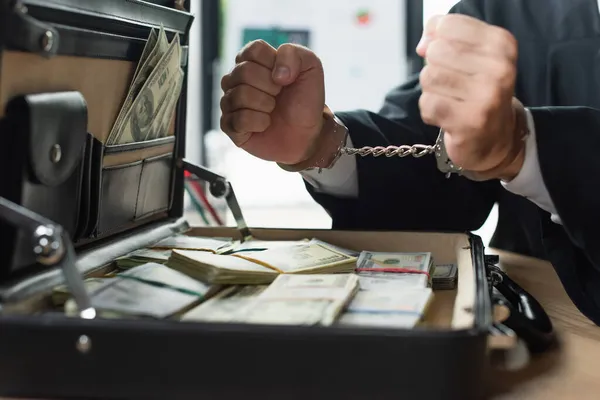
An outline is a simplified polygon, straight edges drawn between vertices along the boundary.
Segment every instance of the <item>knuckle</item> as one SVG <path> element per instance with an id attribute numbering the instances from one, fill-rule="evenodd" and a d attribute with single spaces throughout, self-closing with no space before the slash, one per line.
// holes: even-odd
<path id="1" fill-rule="evenodd" d="M 252 62 L 248 61 L 242 61 L 234 67 L 232 74 L 235 78 L 235 82 L 239 84 L 247 82 L 251 80 L 253 75 L 252 72 Z"/>
<path id="2" fill-rule="evenodd" d="M 276 106 L 276 101 L 274 97 L 268 95 L 264 95 L 266 96 L 263 96 L 262 104 L 261 104 L 264 110 L 268 113 L 269 113 L 273 112 Z"/>
<path id="3" fill-rule="evenodd" d="M 445 53 L 447 48 L 448 43 L 446 43 L 441 39 L 435 39 L 428 45 L 427 54 L 427 60 L 435 62 L 439 62 L 445 59 L 446 57 Z"/>
<path id="4" fill-rule="evenodd" d="M 259 118 L 256 119 L 255 131 L 259 132 L 263 132 L 264 131 L 270 126 L 271 120 L 269 115 L 267 114 L 261 113 Z"/>
<path id="5" fill-rule="evenodd" d="M 419 76 L 419 80 L 422 87 L 426 89 L 430 87 L 431 87 L 433 80 L 434 80 L 433 76 L 435 72 L 432 72 L 432 67 L 431 65 L 427 65 L 423 67 Z M 423 98 L 423 96 L 420 97 Z"/>
<path id="6" fill-rule="evenodd" d="M 456 15 L 450 14 L 446 14 L 441 17 L 438 22 L 436 27 L 436 31 L 442 33 L 442 34 L 450 30 L 454 29 L 453 25 L 455 24 L 457 19 Z"/>
<path id="7" fill-rule="evenodd" d="M 224 92 L 228 89 L 228 85 L 230 78 L 230 74 L 227 74 L 222 77 L 220 82 L 221 88 Z"/>
<path id="8" fill-rule="evenodd" d="M 247 114 L 249 114 L 244 110 L 239 110 L 241 111 L 234 112 L 231 117 L 231 127 L 234 133 L 245 133 L 247 130 L 246 126 L 248 125 L 248 118 Z"/>
<path id="9" fill-rule="evenodd" d="M 512 59 L 516 59 L 518 46 L 517 41 L 514 35 L 507 30 L 503 28 L 499 27 L 493 27 L 492 34 L 492 40 L 499 48 L 503 49 L 506 54 Z"/>
<path id="10" fill-rule="evenodd" d="M 259 39 L 254 41 L 250 43 L 246 50 L 246 54 L 248 58 L 254 60 L 259 59 L 262 52 L 265 47 L 266 43 L 264 40 Z"/>
<path id="11" fill-rule="evenodd" d="M 261 39 L 257 39 L 248 43 L 247 45 L 242 48 L 236 57 L 236 63 L 240 63 L 244 61 L 256 59 L 260 56 L 261 52 L 269 45 L 265 41 Z"/>
<path id="12" fill-rule="evenodd" d="M 227 96 L 228 96 L 228 92 L 226 92 L 222 97 L 221 95 L 220 104 L 219 104 L 221 112 L 223 113 L 227 112 L 227 105 L 228 101 Z"/>
<path id="13" fill-rule="evenodd" d="M 221 131 L 229 135 L 231 132 L 231 130 L 228 122 L 228 118 L 224 115 L 222 115 L 220 119 L 220 127 Z"/>
<path id="14" fill-rule="evenodd" d="M 427 93 L 423 93 L 419 99 L 419 107 L 421 115 L 423 122 L 429 124 L 433 124 L 436 122 L 435 119 L 436 111 L 435 113 L 436 106 L 434 97 Z"/>
<path id="15" fill-rule="evenodd" d="M 425 88 L 429 88 L 442 86 L 447 87 L 452 87 L 454 86 L 452 78 L 448 73 L 441 68 L 431 65 L 426 66 L 426 68 L 423 68 L 421 79 L 421 85 Z"/>

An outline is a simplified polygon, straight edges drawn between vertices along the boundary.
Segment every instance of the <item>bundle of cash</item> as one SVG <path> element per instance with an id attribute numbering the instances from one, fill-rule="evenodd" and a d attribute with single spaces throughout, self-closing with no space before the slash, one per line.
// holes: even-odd
<path id="1" fill-rule="evenodd" d="M 405 290 L 392 292 L 362 291 L 356 294 L 346 309 L 340 317 L 338 324 L 348 326 L 355 326 L 389 328 L 411 328 L 418 324 L 425 313 L 433 297 L 433 293 L 431 288 L 405 288 Z"/>
<path id="2" fill-rule="evenodd" d="M 287 325 L 330 325 L 334 323 L 344 308 L 352 298 L 358 289 L 358 282 L 355 274 L 325 274 L 323 275 L 281 275 L 269 286 L 255 286 L 256 289 L 227 289 L 218 295 L 185 314 L 182 320 L 189 321 L 203 321 Z"/>
<path id="3" fill-rule="evenodd" d="M 444 264 L 440 265 L 435 266 L 432 278 L 432 285 L 433 289 L 438 290 L 452 290 L 456 288 L 457 280 L 458 269 L 456 264 Z"/>
<path id="4" fill-rule="evenodd" d="M 272 269 L 280 273 L 297 274 L 338 273 L 345 273 L 354 272 L 356 264 L 356 257 L 350 256 L 338 251 L 324 243 L 319 243 L 312 241 L 305 243 L 279 247 L 274 247 L 258 252 L 241 252 L 233 254 L 233 256 L 248 260 Z"/>
<path id="5" fill-rule="evenodd" d="M 164 28 L 161 24 L 160 30 L 152 29 L 140 59 L 127 95 L 105 144 L 114 145 L 145 141 L 160 138 L 169 135 L 169 129 L 183 84 L 184 73 L 180 66 L 181 62 L 181 48 L 179 34 L 175 35 L 169 44 Z"/>
<path id="6" fill-rule="evenodd" d="M 180 250 L 174 249 L 166 265 L 171 268 L 187 275 L 195 279 L 212 284 L 225 284 L 256 285 L 267 284 L 273 281 L 277 277 L 278 272 L 254 262 L 230 255 L 221 255 L 203 251 L 194 251 Z"/>
<path id="7" fill-rule="evenodd" d="M 264 240 L 253 239 L 242 242 L 240 241 L 233 241 L 228 245 L 218 249 L 217 254 L 224 254 L 247 253 L 260 251 L 271 250 L 279 248 L 289 248 L 298 246 L 302 246 L 308 243 L 309 239 L 295 240 L 289 240 L 291 241 L 283 240 L 279 241 L 273 240 Z"/>
<path id="8" fill-rule="evenodd" d="M 51 300 L 53 305 L 62 307 L 72 296 L 67 285 L 59 285 L 53 289 L 51 296 Z M 99 287 L 103 285 L 111 279 L 109 278 L 88 278 L 84 280 L 84 285 L 87 291 L 91 292 L 95 290 Z"/>
<path id="9" fill-rule="evenodd" d="M 231 322 L 243 322 L 245 310 L 249 308 L 256 297 L 268 287 L 267 285 L 250 285 L 246 286 L 238 285 L 234 285 L 224 289 L 216 295 L 186 313 L 182 316 L 181 321 L 189 321 L 220 322 L 224 323 Z"/>
<path id="10" fill-rule="evenodd" d="M 410 253 L 373 252 L 363 251 L 358 258 L 356 270 L 360 280 L 361 290 L 392 290 L 396 287 L 405 287 L 424 288 L 430 286 L 433 267 L 433 259 L 430 252 Z"/>
<path id="11" fill-rule="evenodd" d="M 174 249 L 185 250 L 210 251 L 208 252 L 217 253 L 222 249 L 229 248 L 232 238 L 216 238 L 206 237 L 190 236 L 182 234 L 178 234 L 166 238 L 150 246 L 151 249 L 170 250 Z"/>
<path id="12" fill-rule="evenodd" d="M 208 283 L 229 284 L 267 284 L 273 281 L 279 274 L 300 274 L 343 273 L 354 272 L 356 258 L 341 253 L 322 244 L 306 242 L 302 244 L 292 243 L 287 246 L 275 246 L 259 251 L 238 251 L 231 254 L 216 254 L 198 251 L 173 250 L 167 265 L 194 278 Z"/>
<path id="13" fill-rule="evenodd" d="M 260 324 L 297 325 L 321 325 L 326 326 L 331 325 L 336 321 L 343 309 L 347 306 L 358 290 L 358 277 L 354 274 L 291 275 L 284 274 L 279 276 L 266 290 L 259 295 L 251 307 L 247 309 L 244 318 L 244 322 Z"/>
<path id="14" fill-rule="evenodd" d="M 347 255 L 353 257 L 357 257 L 360 255 L 360 251 L 351 250 L 349 249 L 338 246 L 333 245 L 320 240 L 315 238 L 314 238 L 309 241 L 312 243 L 321 244 L 329 247 L 339 252 Z"/>
<path id="15" fill-rule="evenodd" d="M 117 318 L 130 317 L 163 319 L 161 318 L 177 317 L 198 304 L 211 294 L 216 289 L 188 277 L 161 264 L 149 263 L 134 268 L 110 278 L 105 279 L 103 283 L 89 292 L 92 305 L 97 311 L 99 316 L 106 318 Z M 70 298 L 65 305 L 65 314 L 70 315 L 75 315 L 77 310 L 74 302 Z"/>
<path id="16" fill-rule="evenodd" d="M 116 264 L 119 269 L 127 269 L 148 263 L 153 262 L 153 263 L 166 264 L 171 254 L 171 250 L 160 250 L 143 248 L 132 252 L 116 259 Z"/>

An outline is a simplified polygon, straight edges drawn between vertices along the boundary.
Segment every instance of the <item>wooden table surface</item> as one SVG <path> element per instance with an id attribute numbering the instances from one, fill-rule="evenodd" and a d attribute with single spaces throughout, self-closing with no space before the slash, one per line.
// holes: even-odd
<path id="1" fill-rule="evenodd" d="M 568 297 L 552 267 L 548 262 L 496 251 L 500 256 L 502 266 L 513 280 L 534 296 L 544 306 L 552 321 L 559 338 L 559 346 L 545 354 L 532 358 L 527 367 L 517 372 L 493 371 L 489 375 L 490 399 L 525 399 L 529 400 L 574 399 L 580 400 L 591 399 L 600 399 L 600 329 L 580 313 Z"/>

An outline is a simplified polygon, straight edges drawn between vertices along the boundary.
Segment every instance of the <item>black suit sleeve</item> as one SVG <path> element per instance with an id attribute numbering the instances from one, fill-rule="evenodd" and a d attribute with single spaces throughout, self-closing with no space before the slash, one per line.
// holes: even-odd
<path id="1" fill-rule="evenodd" d="M 358 185 L 358 199 L 344 199 L 317 192 L 307 183 L 307 188 L 315 200 L 330 213 L 334 229 L 380 229 L 468 231 L 479 228 L 487 218 L 492 207 L 499 187 L 497 182 L 476 183 L 455 175 L 448 179 L 437 170 L 434 155 L 428 155 L 421 158 L 357 157 Z M 348 128 L 354 147 L 411 144 L 434 144 L 439 128 L 425 125 L 420 118 L 418 102 L 421 93 L 417 76 L 410 81 L 394 90 L 387 96 L 380 112 L 359 111 L 336 113 Z"/>
<path id="2" fill-rule="evenodd" d="M 589 318 L 600 325 L 600 188 L 598 184 L 600 180 L 600 110 L 583 107 L 532 108 L 535 127 L 540 167 L 544 181 L 563 226 L 550 222 L 548 215 L 543 216 L 543 240 L 550 259 L 568 294 L 579 309 Z"/>
<path id="3" fill-rule="evenodd" d="M 466 231 L 477 229 L 485 222 L 501 188 L 497 182 L 476 183 L 455 175 L 448 179 L 436 168 L 434 156 L 428 155 L 421 158 L 357 157 L 358 185 L 358 199 L 340 198 L 316 192 L 310 184 L 306 184 L 307 189 L 314 199 L 325 208 L 332 218 L 334 229 L 360 229 L 429 230 Z M 361 110 L 335 114 L 347 125 L 354 147 L 423 144 L 434 144 L 439 128 L 425 125 L 421 119 L 418 103 L 421 92 L 417 75 L 405 84 L 391 91 L 385 99 L 383 107 L 378 113 Z M 482 12 L 485 8 L 482 0 L 463 0 L 449 12 L 465 14 L 481 19 L 485 19 Z"/>

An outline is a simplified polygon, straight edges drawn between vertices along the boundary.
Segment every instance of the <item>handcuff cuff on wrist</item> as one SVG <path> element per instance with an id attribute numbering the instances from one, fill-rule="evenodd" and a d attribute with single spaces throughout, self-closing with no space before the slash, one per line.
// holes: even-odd
<path id="1" fill-rule="evenodd" d="M 344 134 L 343 138 L 339 143 L 332 158 L 331 152 L 324 156 L 320 156 L 315 160 L 309 161 L 306 165 L 297 164 L 294 166 L 287 166 L 280 164 L 281 167 L 289 171 L 306 171 L 318 169 L 320 173 L 323 169 L 331 169 L 343 155 L 357 155 L 363 157 L 370 156 L 377 157 L 384 156 L 388 158 L 395 157 L 404 157 L 411 156 L 415 158 L 420 158 L 426 155 L 432 154 L 435 156 L 437 169 L 448 178 L 453 174 L 475 181 L 479 181 L 486 180 L 481 173 L 467 170 L 454 164 L 447 153 L 444 142 L 444 130 L 440 129 L 436 141 L 433 145 L 417 144 L 412 145 L 386 146 L 366 146 L 359 148 L 347 147 L 348 129 L 345 125 L 334 113 L 326 114 L 325 121 L 331 121 L 334 125 L 333 130 L 328 136 L 335 137 L 337 133 L 336 129 L 344 129 Z M 520 116 L 519 127 L 520 140 L 524 142 L 529 134 L 524 117 Z"/>

